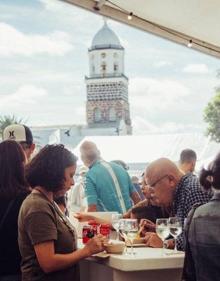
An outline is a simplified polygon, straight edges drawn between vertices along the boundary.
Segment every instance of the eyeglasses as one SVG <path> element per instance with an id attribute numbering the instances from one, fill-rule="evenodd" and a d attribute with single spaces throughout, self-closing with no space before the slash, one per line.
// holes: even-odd
<path id="1" fill-rule="evenodd" d="M 170 175 L 165 175 L 163 176 L 157 180 L 152 184 L 146 184 L 150 187 L 155 187 L 156 185 L 157 184 L 162 180 Z"/>

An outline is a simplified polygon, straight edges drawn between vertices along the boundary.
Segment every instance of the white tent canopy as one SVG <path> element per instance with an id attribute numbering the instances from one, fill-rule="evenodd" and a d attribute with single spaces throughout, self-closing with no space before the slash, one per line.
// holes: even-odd
<path id="1" fill-rule="evenodd" d="M 117 160 L 122 160 L 128 164 L 140 163 L 145 164 L 140 167 L 142 167 L 154 160 L 161 157 L 166 157 L 177 163 L 180 153 L 183 149 L 189 148 L 194 150 L 197 154 L 199 167 L 207 159 L 211 158 L 217 154 L 220 150 L 220 145 L 214 142 L 211 142 L 210 139 L 205 137 L 201 134 L 196 133 L 192 134 L 151 134 L 143 136 L 97 136 L 85 137 L 77 146 L 73 151 L 80 159 L 80 145 L 86 140 L 94 142 L 97 146 L 101 153 L 101 155 L 106 161 Z"/>
<path id="2" fill-rule="evenodd" d="M 217 57 L 220 57 L 220 38 L 219 34 L 220 28 L 220 0 L 193 0 L 189 1 L 177 0 L 99 0 L 62 0 L 67 2 L 100 14 L 129 25 L 160 36 L 176 42 L 180 44 L 187 45 L 188 42 L 192 42 L 192 48 Z M 132 19 L 128 21 L 128 16 L 131 12 L 133 15 Z"/>

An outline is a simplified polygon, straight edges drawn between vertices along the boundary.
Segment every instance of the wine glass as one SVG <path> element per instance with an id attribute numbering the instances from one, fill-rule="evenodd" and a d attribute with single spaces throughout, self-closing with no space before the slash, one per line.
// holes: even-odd
<path id="1" fill-rule="evenodd" d="M 128 239 L 127 234 L 129 230 L 128 222 L 127 224 L 128 219 L 120 219 L 119 224 L 119 232 L 125 241 L 125 250 L 124 254 L 127 255 L 128 255 L 127 248 L 127 243 Z"/>
<path id="2" fill-rule="evenodd" d="M 112 218 L 112 225 L 115 230 L 116 230 L 116 235 L 117 233 L 116 237 L 116 240 L 119 240 L 119 227 L 120 219 L 122 219 L 122 215 L 120 214 L 112 214 L 111 220 Z"/>
<path id="3" fill-rule="evenodd" d="M 165 247 L 164 242 L 167 237 L 168 239 L 169 233 L 170 235 L 169 223 L 169 219 L 165 219 L 163 218 L 161 219 L 157 219 L 156 222 L 156 232 L 157 234 L 163 242 L 163 253 L 165 253 Z"/>
<path id="4" fill-rule="evenodd" d="M 137 238 L 138 230 L 138 223 L 137 219 L 128 219 L 127 222 L 127 230 L 128 228 L 127 237 L 128 239 L 131 244 L 131 254 L 135 255 L 136 253 L 134 252 L 133 245 L 134 239 Z"/>
<path id="5" fill-rule="evenodd" d="M 175 244 L 174 253 L 175 253 L 179 252 L 177 250 L 177 245 L 176 240 L 178 236 L 182 233 L 182 223 L 180 218 L 174 217 L 170 217 L 169 220 L 169 224 L 170 234 L 173 236 Z"/>

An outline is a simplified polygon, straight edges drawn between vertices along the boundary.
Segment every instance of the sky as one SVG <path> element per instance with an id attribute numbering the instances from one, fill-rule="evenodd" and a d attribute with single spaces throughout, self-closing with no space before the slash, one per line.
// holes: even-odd
<path id="1" fill-rule="evenodd" d="M 34 126 L 72 124 L 86 124 L 86 88 L 84 78 L 89 72 L 88 57 L 88 49 L 95 34 L 104 25 L 102 17 L 57 0 L 0 0 L 0 115 L 14 115 L 19 118 L 23 118 L 27 125 Z M 125 49 L 125 74 L 129 79 L 129 97 L 133 134 L 191 132 L 205 132 L 206 125 L 203 120 L 203 111 L 208 102 L 215 95 L 215 87 L 219 85 L 219 81 L 216 77 L 216 72 L 220 67 L 218 59 L 195 51 L 188 48 L 108 19 L 108 25 L 118 36 Z"/>

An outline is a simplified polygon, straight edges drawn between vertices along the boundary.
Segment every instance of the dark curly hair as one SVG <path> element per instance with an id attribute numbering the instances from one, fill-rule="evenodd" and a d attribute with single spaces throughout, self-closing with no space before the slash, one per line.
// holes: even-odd
<path id="1" fill-rule="evenodd" d="M 213 187 L 214 188 L 218 190 L 220 190 L 220 153 L 218 153 L 214 160 L 209 165 L 207 169 L 203 168 L 201 169 L 199 177 L 200 183 L 203 187 L 204 189 L 209 190 Z"/>
<path id="2" fill-rule="evenodd" d="M 78 158 L 61 144 L 59 145 L 47 145 L 43 148 L 39 152 L 26 167 L 26 178 L 28 182 L 32 188 L 39 186 L 44 187 L 48 191 L 55 192 L 63 188 L 64 180 L 64 173 L 66 168 L 76 164 Z"/>
<path id="3" fill-rule="evenodd" d="M 18 194 L 23 193 L 28 193 L 28 187 L 27 183 L 25 179 L 24 171 L 24 167 L 26 159 L 24 152 L 20 144 L 12 140 L 7 140 L 0 143 L 0 198 L 15 198 Z"/>

